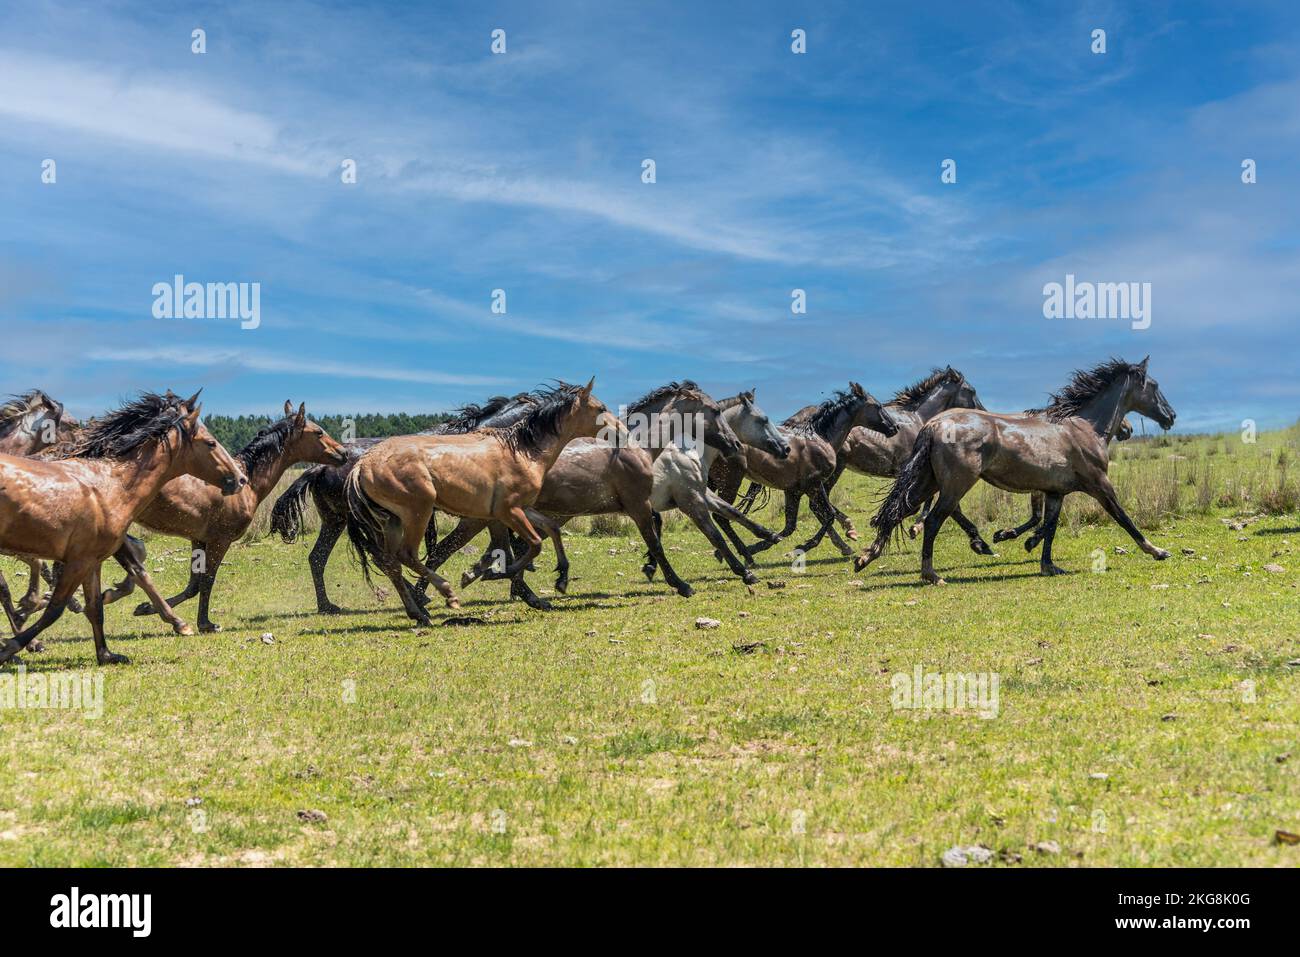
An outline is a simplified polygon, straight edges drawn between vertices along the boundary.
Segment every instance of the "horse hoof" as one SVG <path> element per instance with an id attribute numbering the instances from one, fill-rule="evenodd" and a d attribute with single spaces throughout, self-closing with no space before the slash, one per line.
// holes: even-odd
<path id="1" fill-rule="evenodd" d="M 561 578 L 556 580 L 554 587 L 556 591 L 562 594 L 567 594 L 567 590 L 568 582 L 567 578 Z"/>
<path id="2" fill-rule="evenodd" d="M 850 528 L 845 530 L 845 536 L 850 540 L 855 541 L 859 541 L 859 535 L 856 529 Z"/>
<path id="3" fill-rule="evenodd" d="M 222 627 L 218 624 L 213 622 L 199 622 L 199 631 L 202 633 L 217 633 L 222 631 Z"/>
<path id="4" fill-rule="evenodd" d="M 1010 529 L 1003 529 L 995 532 L 993 536 L 994 543 L 1000 543 L 1009 540 L 1016 538 L 1014 530 Z"/>
<path id="5" fill-rule="evenodd" d="M 1053 564 L 1051 565 L 1046 565 L 1041 567 L 1041 574 L 1048 577 L 1068 574 L 1069 573 L 1065 570 Z"/>
<path id="6" fill-rule="evenodd" d="M 694 589 L 687 584 L 684 584 L 676 590 L 679 596 L 686 598 L 692 597 L 694 594 Z"/>
<path id="7" fill-rule="evenodd" d="M 853 557 L 855 553 L 854 554 L 854 550 L 846 545 L 839 549 L 841 555 L 846 558 Z"/>
<path id="8" fill-rule="evenodd" d="M 318 604 L 318 614 L 332 615 L 341 614 L 345 609 L 331 602 Z"/>
<path id="9" fill-rule="evenodd" d="M 1152 554 L 1152 556 L 1155 560 L 1162 561 L 1170 557 L 1171 553 L 1163 548 L 1157 548 Z"/>
<path id="10" fill-rule="evenodd" d="M 1036 548 L 1039 543 L 1039 539 L 1032 535 L 1024 544 L 1025 552 L 1031 552 Z"/>
<path id="11" fill-rule="evenodd" d="M 99 665 L 129 664 L 130 660 L 127 656 L 120 654 L 110 652 L 106 652 L 98 656 L 98 660 Z"/>
<path id="12" fill-rule="evenodd" d="M 648 582 L 653 582 L 657 568 L 657 565 L 651 564 L 647 564 L 642 566 L 642 571 Z"/>
<path id="13" fill-rule="evenodd" d="M 154 608 L 150 602 L 145 602 L 136 606 L 132 614 L 137 617 L 141 617 L 155 614 Z"/>
<path id="14" fill-rule="evenodd" d="M 0 664 L 8 661 L 14 658 L 24 647 L 15 639 L 11 638 L 0 647 Z"/>
<path id="15" fill-rule="evenodd" d="M 981 539 L 970 539 L 970 547 L 972 551 L 979 555 L 992 556 L 994 553 L 990 546 Z"/>
<path id="16" fill-rule="evenodd" d="M 68 611 L 74 614 L 80 614 L 84 609 L 84 607 L 80 601 L 71 598 L 68 602 L 66 607 Z"/>
<path id="17" fill-rule="evenodd" d="M 179 625 L 173 625 L 174 633 L 180 636 L 191 636 L 195 635 L 194 629 L 187 623 L 182 623 Z"/>
<path id="18" fill-rule="evenodd" d="M 459 610 L 461 606 L 458 597 L 453 596 L 446 599 L 446 607 L 450 609 Z"/>
<path id="19" fill-rule="evenodd" d="M 39 639 L 33 639 L 27 646 L 28 652 L 36 653 L 44 651 L 45 647 Z"/>
<path id="20" fill-rule="evenodd" d="M 923 583 L 929 585 L 943 586 L 947 584 L 945 580 L 937 575 L 933 574 L 929 576 L 922 575 L 922 579 Z"/>
<path id="21" fill-rule="evenodd" d="M 922 526 L 919 522 L 909 527 L 907 532 L 910 539 L 915 540 Z"/>
<path id="22" fill-rule="evenodd" d="M 742 582 L 749 586 L 757 585 L 758 581 L 758 578 L 747 570 L 742 577 Z"/>

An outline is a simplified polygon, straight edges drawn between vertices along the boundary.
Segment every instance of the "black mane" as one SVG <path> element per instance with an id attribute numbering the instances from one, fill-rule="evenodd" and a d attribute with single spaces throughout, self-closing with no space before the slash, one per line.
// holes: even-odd
<path id="1" fill-rule="evenodd" d="M 1076 415 L 1087 405 L 1112 385 L 1122 376 L 1140 373 L 1140 367 L 1118 358 L 1111 358 L 1088 370 L 1075 370 L 1069 383 L 1058 392 L 1051 394 L 1049 404 L 1041 408 L 1027 410 L 1025 414 L 1034 415 L 1043 415 L 1053 420 L 1059 420 Z"/>
<path id="2" fill-rule="evenodd" d="M 691 392 L 698 393 L 703 399 L 704 395 L 698 384 L 692 380 L 687 379 L 680 382 L 675 381 L 670 382 L 651 391 L 640 399 L 626 407 L 629 414 L 640 411 L 646 407 L 661 400 Z"/>
<path id="3" fill-rule="evenodd" d="M 21 394 L 14 395 L 0 406 L 0 434 L 5 434 L 12 427 L 15 422 L 25 415 L 36 405 L 40 402 L 53 402 L 39 389 L 34 389 Z"/>
<path id="4" fill-rule="evenodd" d="M 564 417 L 572 407 L 580 391 L 580 387 L 561 382 L 556 387 L 543 387 L 526 394 L 534 403 L 518 421 L 508 425 L 497 427 L 483 427 L 477 430 L 497 438 L 513 451 L 538 451 L 543 443 L 559 433 Z"/>
<path id="5" fill-rule="evenodd" d="M 889 405 L 911 409 L 920 404 L 933 389 L 944 383 L 960 384 L 964 379 L 963 374 L 949 366 L 944 368 L 934 368 L 929 375 L 906 387 L 898 390 Z"/>
<path id="6" fill-rule="evenodd" d="M 533 397 L 529 392 L 522 392 L 512 396 L 493 396 L 481 405 L 470 403 L 455 409 L 452 418 L 427 430 L 427 434 L 462 434 L 474 431 L 482 426 L 484 421 L 496 415 L 512 404 L 530 403 Z"/>
<path id="7" fill-rule="evenodd" d="M 846 406 L 859 398 L 851 392 L 837 389 L 830 397 L 819 405 L 801 421 L 797 421 L 786 427 L 794 431 L 818 435 L 824 437 Z"/>
<path id="8" fill-rule="evenodd" d="M 165 396 L 144 392 L 120 408 L 87 425 L 80 435 L 57 453 L 58 458 L 94 458 L 123 459 L 133 456 L 146 446 L 160 441 L 170 447 L 170 431 L 182 424 L 188 412 L 180 398 L 169 394 Z"/>
<path id="9" fill-rule="evenodd" d="M 295 416 L 290 415 L 262 429 L 235 456 L 241 464 L 246 475 L 250 475 L 264 465 L 274 461 L 280 457 L 292 433 Z"/>

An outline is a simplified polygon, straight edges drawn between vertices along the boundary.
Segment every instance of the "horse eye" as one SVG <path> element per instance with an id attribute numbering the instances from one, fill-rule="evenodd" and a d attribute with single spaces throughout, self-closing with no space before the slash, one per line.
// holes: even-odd
<path id="1" fill-rule="evenodd" d="M 215 449 L 217 445 L 217 441 L 214 439 L 210 439 L 205 441 L 209 448 Z"/>

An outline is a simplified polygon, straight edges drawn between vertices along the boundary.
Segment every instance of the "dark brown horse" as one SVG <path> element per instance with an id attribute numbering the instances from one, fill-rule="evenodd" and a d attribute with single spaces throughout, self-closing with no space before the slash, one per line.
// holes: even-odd
<path id="1" fill-rule="evenodd" d="M 1087 371 L 1079 371 L 1045 409 L 1018 415 L 1001 415 L 975 410 L 949 411 L 934 418 L 921 430 L 911 455 L 873 521 L 878 533 L 875 542 L 854 560 L 859 570 L 883 553 L 894 530 L 936 492 L 939 500 L 925 520 L 921 576 L 926 583 L 943 584 L 933 567 L 933 543 L 939 528 L 970 488 L 981 479 L 1010 492 L 1045 494 L 1043 531 L 1031 541 L 1044 543 L 1039 567 L 1045 576 L 1063 573 L 1052 561 L 1051 549 L 1064 496 L 1078 490 L 1092 496 L 1147 554 L 1161 561 L 1170 554 L 1149 542 L 1123 509 L 1107 474 L 1109 463 L 1108 445 L 1127 413 L 1136 411 L 1168 429 L 1175 423 L 1175 413 L 1148 372 L 1148 359 L 1136 364 L 1113 359 Z"/>
<path id="2" fill-rule="evenodd" d="M 593 381 L 582 387 L 564 385 L 538 393 L 536 405 L 514 425 L 461 435 L 397 437 L 384 440 L 361 457 L 349 475 L 346 492 L 349 508 L 347 531 L 368 579 L 368 562 L 373 559 L 397 589 L 409 616 L 421 623 L 429 624 L 429 616 L 413 597 L 400 572 L 403 567 L 425 578 L 443 595 L 449 608 L 459 608 L 459 602 L 449 583 L 420 561 L 418 549 L 435 509 L 464 517 L 497 520 L 523 539 L 526 550 L 505 569 L 504 577 L 516 577 L 540 551 L 542 540 L 534 524 L 545 519 L 533 508 L 546 474 L 570 440 L 584 436 L 594 437 L 603 429 L 621 430 L 621 424 L 592 393 Z"/>
<path id="3" fill-rule="evenodd" d="M 197 394 L 189 400 L 147 393 L 84 429 L 60 460 L 48 461 L 0 455 L 0 553 L 63 562 L 62 575 L 38 621 L 20 631 L 0 649 L 0 663 L 13 657 L 61 616 L 73 591 L 83 586 L 86 613 L 93 631 L 97 661 L 102 664 L 123 662 L 127 659 L 108 650 L 104 639 L 100 565 L 122 548 L 128 527 L 172 478 L 192 473 L 232 494 L 248 483 L 240 467 L 201 423 Z"/>
<path id="4" fill-rule="evenodd" d="M 808 495 L 810 507 L 820 524 L 817 536 L 798 550 L 805 553 L 816 545 L 835 520 L 835 511 L 828 498 L 825 483 L 834 473 L 839 448 L 853 429 L 862 426 L 892 437 L 898 429 L 881 405 L 855 381 L 847 392 L 838 392 L 822 403 L 802 422 L 779 429 L 791 450 L 785 458 L 778 458 L 758 449 L 746 448 L 743 453 L 743 470 L 737 467 L 735 458 L 731 463 L 715 463 L 715 472 L 710 476 L 722 500 L 733 503 L 743 479 L 747 476 L 765 486 L 785 491 L 785 528 L 772 539 L 748 546 L 750 554 L 764 550 L 794 533 L 797 525 L 799 505 L 803 496 Z"/>
<path id="5" fill-rule="evenodd" d="M 289 543 L 296 541 L 304 523 L 304 507 L 309 493 L 320 518 L 321 525 L 309 557 L 309 568 L 313 580 L 318 612 L 322 614 L 337 614 L 343 610 L 329 599 L 325 585 L 325 570 L 330 556 L 339 538 L 345 530 L 347 521 L 346 482 L 348 474 L 364 452 L 381 442 L 382 438 L 360 438 L 343 447 L 348 457 L 342 465 L 317 465 L 305 470 L 273 504 L 270 529 Z M 514 423 L 535 404 L 535 396 L 527 392 L 510 397 L 497 395 L 481 405 L 470 404 L 457 409 L 451 419 L 419 434 L 462 434 L 486 427 L 503 427 Z M 435 520 L 431 520 L 425 536 L 426 550 L 431 553 L 437 541 Z"/>
<path id="6" fill-rule="evenodd" d="M 317 424 L 307 418 L 304 403 L 295 411 L 286 399 L 283 418 L 261 431 L 235 456 L 249 483 L 234 494 L 226 495 L 197 477 L 186 475 L 171 480 L 136 520 L 153 531 L 190 540 L 192 552 L 191 574 L 185 589 L 166 603 L 173 607 L 198 594 L 198 627 L 201 632 L 217 632 L 221 628 L 209 618 L 210 595 L 228 547 L 244 535 L 263 499 L 274 489 L 287 467 L 301 461 L 338 465 L 348 461 L 344 449 Z M 134 609 L 137 616 L 159 613 L 150 601 Z"/>

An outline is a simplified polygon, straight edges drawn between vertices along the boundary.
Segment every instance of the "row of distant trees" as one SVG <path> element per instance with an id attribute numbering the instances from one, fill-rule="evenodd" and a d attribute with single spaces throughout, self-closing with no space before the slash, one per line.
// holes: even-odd
<path id="1" fill-rule="evenodd" d="M 381 437 L 412 434 L 431 427 L 450 418 L 446 413 L 413 414 L 405 413 L 340 415 L 315 415 L 309 411 L 308 416 L 320 425 L 332 436 L 341 441 L 346 438 Z M 235 417 L 217 414 L 205 415 L 203 419 L 208 428 L 225 447 L 233 452 L 242 449 L 260 430 L 275 421 L 267 416 L 244 415 Z"/>

